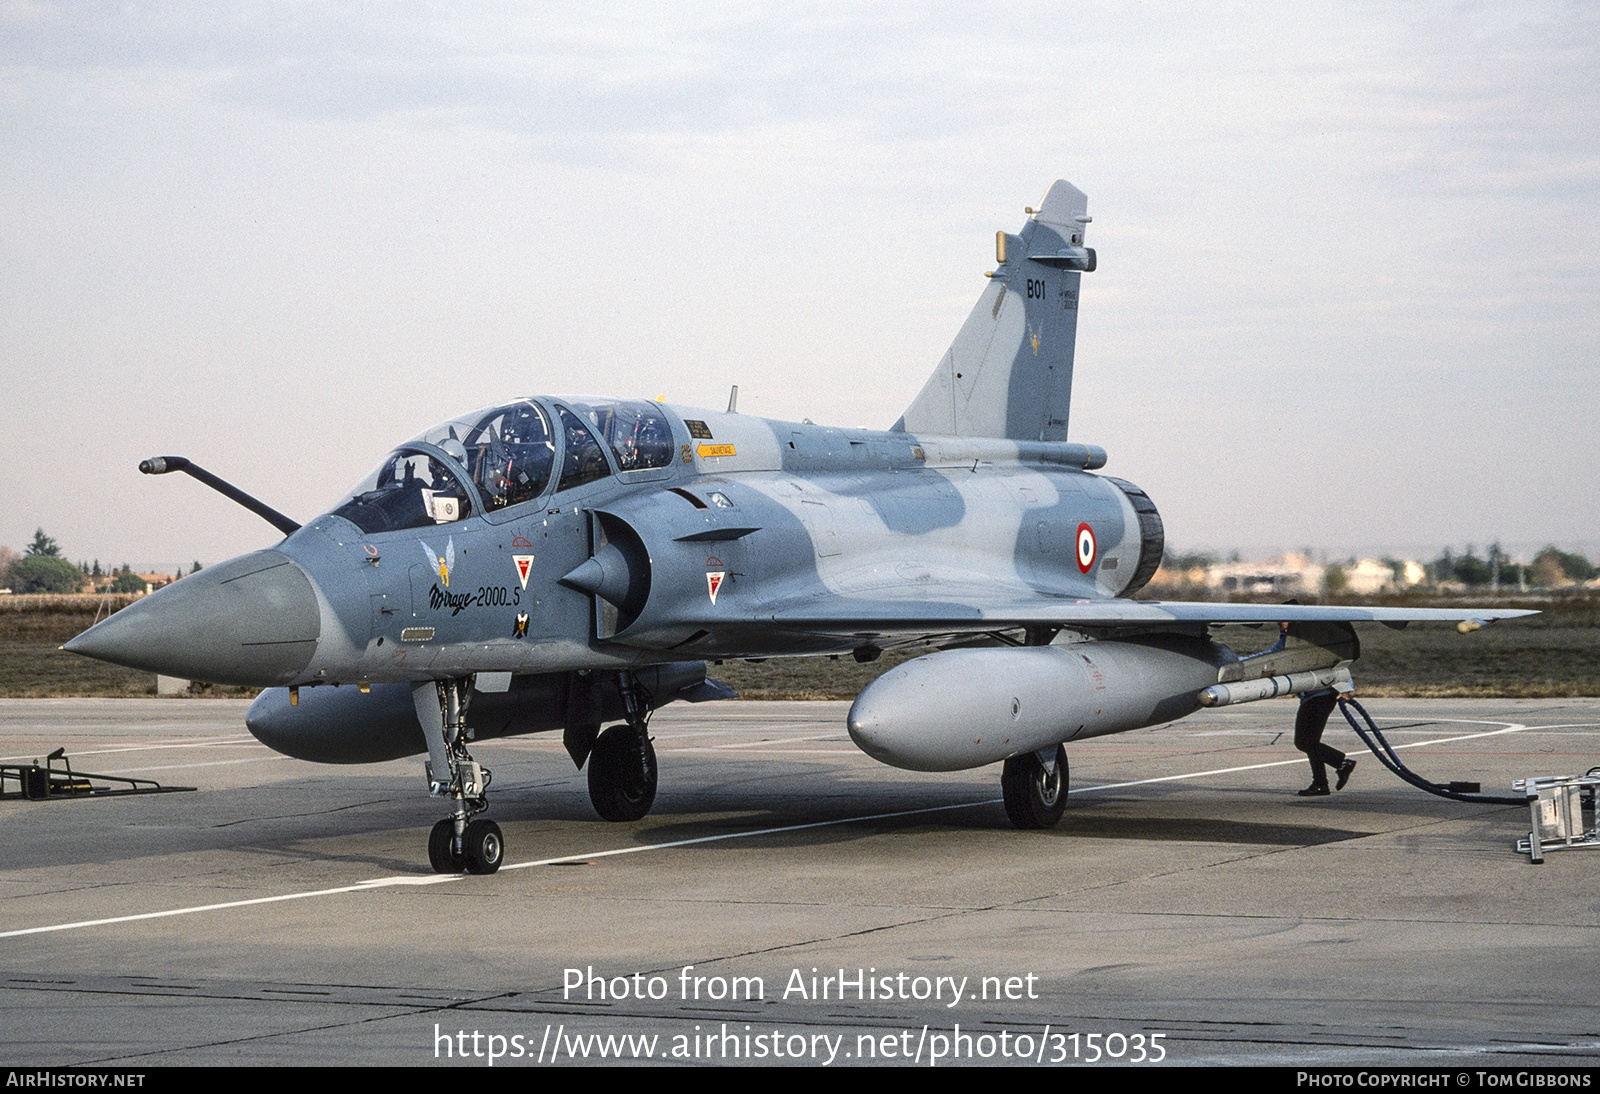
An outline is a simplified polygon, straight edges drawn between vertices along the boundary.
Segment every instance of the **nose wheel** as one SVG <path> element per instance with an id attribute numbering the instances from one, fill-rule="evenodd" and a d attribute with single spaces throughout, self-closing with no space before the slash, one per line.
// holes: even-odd
<path id="1" fill-rule="evenodd" d="M 498 824 L 488 818 L 469 821 L 461 839 L 457 840 L 454 818 L 445 818 L 436 823 L 429 835 L 429 857 L 432 868 L 438 873 L 452 873 L 491 874 L 498 870 L 504 858 L 504 839 Z"/>
<path id="2" fill-rule="evenodd" d="M 464 857 L 458 849 L 454 822 L 452 818 L 446 818 L 437 822 L 430 832 L 428 849 L 430 863 L 435 873 L 461 873 L 465 868 Z"/>
<path id="3" fill-rule="evenodd" d="M 493 874 L 504 861 L 505 841 L 498 824 L 485 818 L 472 819 L 488 808 L 487 791 L 493 774 L 473 760 L 465 747 L 468 736 L 465 724 L 467 681 L 447 680 L 416 684 L 413 689 L 414 702 L 431 756 L 425 768 L 431 796 L 451 798 L 455 807 L 451 816 L 437 822 L 430 831 L 428 846 L 430 866 L 439 873 Z"/>

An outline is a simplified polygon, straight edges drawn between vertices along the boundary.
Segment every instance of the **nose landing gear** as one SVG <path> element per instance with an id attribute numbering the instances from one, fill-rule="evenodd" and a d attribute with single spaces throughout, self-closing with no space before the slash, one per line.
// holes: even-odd
<path id="1" fill-rule="evenodd" d="M 469 692 L 469 681 L 452 679 L 413 685 L 413 700 L 430 752 L 425 768 L 431 796 L 452 798 L 455 808 L 452 815 L 436 823 L 429 835 L 429 861 L 435 872 L 491 874 L 498 870 L 504 858 L 504 839 L 498 824 L 485 818 L 471 819 L 488 808 L 486 793 L 492 778 L 492 773 L 471 759 L 466 747 L 465 715 Z"/>

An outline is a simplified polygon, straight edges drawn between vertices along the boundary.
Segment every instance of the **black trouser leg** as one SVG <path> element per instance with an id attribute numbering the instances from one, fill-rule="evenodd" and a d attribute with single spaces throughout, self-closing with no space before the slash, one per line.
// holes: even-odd
<path id="1" fill-rule="evenodd" d="M 1337 693 L 1330 690 L 1312 693 L 1302 696 L 1295 723 L 1295 747 L 1307 755 L 1312 771 L 1313 785 L 1327 786 L 1325 765 L 1337 768 L 1346 758 L 1345 754 L 1322 743 L 1321 738 L 1329 717 L 1337 702 Z"/>

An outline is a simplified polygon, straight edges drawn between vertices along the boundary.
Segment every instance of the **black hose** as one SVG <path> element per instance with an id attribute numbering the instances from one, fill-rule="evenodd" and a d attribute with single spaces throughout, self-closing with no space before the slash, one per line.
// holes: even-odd
<path id="1" fill-rule="evenodd" d="M 1442 785 L 1430 782 L 1406 768 L 1367 712 L 1354 698 L 1342 695 L 1338 699 L 1339 707 L 1347 721 L 1381 763 L 1398 777 L 1423 791 L 1452 800 L 1470 803 L 1525 806 L 1528 799 L 1483 795 L 1452 788 L 1463 784 Z M 1366 728 L 1359 724 L 1351 711 L 1352 707 L 1366 723 Z M 1466 784 L 1475 789 L 1477 784 Z"/>

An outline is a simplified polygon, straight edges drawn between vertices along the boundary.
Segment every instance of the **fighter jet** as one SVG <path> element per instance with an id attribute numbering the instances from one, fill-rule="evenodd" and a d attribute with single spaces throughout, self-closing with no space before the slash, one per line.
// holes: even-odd
<path id="1" fill-rule="evenodd" d="M 285 536 L 279 543 L 191 575 L 131 605 L 67 643 L 69 651 L 175 677 L 265 688 L 246 716 L 251 733 L 278 752 L 323 763 L 369 763 L 425 753 L 428 792 L 451 803 L 428 840 L 434 870 L 493 873 L 506 853 L 501 829 L 486 816 L 491 773 L 470 758 L 469 741 L 559 730 L 602 818 L 632 821 L 650 811 L 659 778 L 648 720 L 664 703 L 730 697 L 705 671 L 708 660 L 849 654 L 865 663 L 886 650 L 922 644 L 934 650 L 891 669 L 862 691 L 848 714 L 849 735 L 873 759 L 904 768 L 939 772 L 1001 763 L 1004 807 L 1019 828 L 1054 826 L 1068 795 L 1067 743 L 1178 719 L 1204 706 L 1345 685 L 1360 647 L 1351 623 L 1451 620 L 1468 629 L 1524 611 L 1160 602 L 1132 600 L 1160 565 L 1164 531 L 1155 503 L 1135 484 L 1102 474 L 1106 451 L 1067 439 L 1080 281 L 1096 267 L 1085 194 L 1059 180 L 1017 234 L 996 233 L 996 266 L 957 338 L 899 421 L 882 431 L 776 421 L 655 401 L 532 396 L 459 416 L 399 445 L 327 513 L 302 526 L 178 456 L 145 461 L 144 472 L 186 471 L 264 516 Z M 1210 636 L 1224 623 L 1287 623 L 1286 641 L 1261 655 L 1242 657 Z"/>

